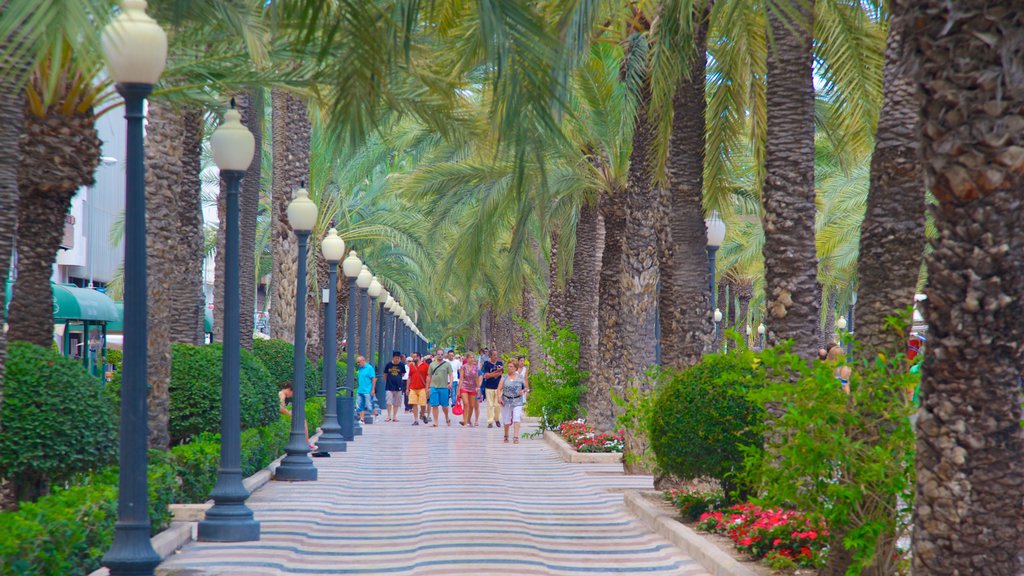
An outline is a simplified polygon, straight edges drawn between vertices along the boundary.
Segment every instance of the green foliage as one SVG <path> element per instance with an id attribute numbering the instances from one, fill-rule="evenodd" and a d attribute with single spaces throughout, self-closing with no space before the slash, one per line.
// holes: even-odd
<path id="1" fill-rule="evenodd" d="M 176 343 L 172 348 L 170 431 L 172 443 L 177 443 L 189 437 L 205 432 L 219 431 L 220 419 L 222 350 L 220 344 L 197 346 Z M 242 350 L 240 368 L 241 419 L 243 429 L 268 424 L 277 419 L 278 409 L 277 389 L 264 365 L 247 351 Z"/>
<path id="2" fill-rule="evenodd" d="M 719 480 L 729 496 L 733 490 L 745 491 L 741 476 L 744 458 L 743 447 L 760 447 L 761 439 L 758 423 L 762 420 L 762 410 L 745 396 L 750 390 L 759 388 L 764 377 L 754 353 L 742 347 L 727 354 L 707 355 L 697 364 L 681 372 L 665 372 L 653 403 L 653 409 L 648 413 L 647 427 L 658 465 L 664 471 L 683 479 L 708 477 Z"/>
<path id="3" fill-rule="evenodd" d="M 18 491 L 19 500 L 31 500 L 38 496 L 52 483 L 59 483 L 75 474 L 97 469 L 110 463 L 116 455 L 116 428 L 111 405 L 100 380 L 89 375 L 79 363 L 47 349 L 23 342 L 11 342 L 8 349 L 4 387 L 4 400 L 0 410 L 0 416 L 4 429 L 0 437 L 0 477 L 12 479 Z"/>
<path id="4" fill-rule="evenodd" d="M 631 466 L 639 467 L 652 475 L 662 476 L 663 472 L 659 468 L 650 443 L 650 424 L 654 411 L 654 402 L 655 396 L 653 392 L 646 392 L 636 387 L 631 386 L 625 390 L 624 397 L 612 389 L 611 394 L 612 401 L 619 407 L 620 412 L 616 417 L 615 421 L 617 429 L 624 432 L 628 430 L 630 438 L 630 450 L 624 450 L 623 458 L 625 463 Z M 659 379 L 657 370 L 650 372 L 647 376 L 653 380 Z"/>
<path id="5" fill-rule="evenodd" d="M 280 340 L 272 340 L 254 339 L 252 354 L 265 366 L 269 373 L 271 382 L 278 388 L 283 387 L 285 383 L 293 382 L 294 376 L 294 347 L 291 343 Z M 315 396 L 321 388 L 321 378 L 319 369 L 307 358 L 305 362 L 305 371 L 306 391 L 307 399 Z M 339 369 L 339 375 L 345 373 Z"/>
<path id="6" fill-rule="evenodd" d="M 306 405 L 306 418 L 310 435 L 314 434 L 316 430 L 323 422 L 325 413 L 326 401 L 325 397 L 318 396 L 316 397 L 307 398 Z"/>
<path id="7" fill-rule="evenodd" d="M 106 352 L 105 363 L 113 366 L 113 372 L 120 372 L 123 360 L 122 350 L 108 348 Z"/>
<path id="8" fill-rule="evenodd" d="M 269 425 L 243 431 L 242 436 L 242 468 L 244 476 L 249 476 L 266 467 L 283 453 L 289 437 L 291 425 L 291 419 L 283 416 Z"/>
<path id="9" fill-rule="evenodd" d="M 671 503 L 685 520 L 692 521 L 698 520 L 702 514 L 725 508 L 727 500 L 725 494 L 720 490 L 705 490 L 688 488 L 666 490 L 663 494 L 664 499 Z"/>
<path id="10" fill-rule="evenodd" d="M 540 329 L 533 329 L 523 323 L 524 329 L 529 330 L 545 352 L 543 362 L 530 370 L 529 376 L 530 396 L 525 408 L 528 415 L 541 417 L 541 428 L 551 429 L 559 423 L 568 420 L 573 420 L 579 416 L 579 404 L 583 389 L 582 383 L 588 373 L 578 371 L 579 351 L 578 337 L 568 328 L 559 326 L 553 322 Z"/>
<path id="11" fill-rule="evenodd" d="M 807 364 L 785 347 L 765 351 L 761 356 L 770 384 L 761 389 L 750 390 L 749 399 L 763 407 L 779 406 L 778 415 L 764 429 L 767 450 L 747 450 L 746 466 L 751 482 L 759 488 L 765 505 L 787 503 L 822 518 L 854 556 L 853 574 L 877 557 L 895 563 L 899 561 L 894 542 L 907 532 L 915 494 L 914 470 L 915 438 L 909 419 L 915 409 L 908 396 L 920 377 L 909 372 L 905 356 L 897 351 L 851 365 L 851 394 L 844 393 L 834 375 L 835 365 L 828 363 Z M 879 542 L 887 548 L 876 551 Z"/>
<path id="12" fill-rule="evenodd" d="M 191 439 L 187 442 L 174 447 L 170 450 L 171 458 L 181 479 L 180 502 L 195 503 L 205 502 L 209 498 L 216 481 L 220 454 L 219 435 L 206 433 Z M 257 433 L 257 429 L 249 429 L 242 433 Z"/>

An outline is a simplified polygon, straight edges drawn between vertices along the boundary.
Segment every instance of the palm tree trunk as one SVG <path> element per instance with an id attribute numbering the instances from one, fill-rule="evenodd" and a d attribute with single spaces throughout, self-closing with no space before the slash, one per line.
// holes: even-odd
<path id="1" fill-rule="evenodd" d="M 270 332 L 272 338 L 293 342 L 296 307 L 297 240 L 288 221 L 286 211 L 295 190 L 305 185 L 309 177 L 310 134 L 311 130 L 305 103 L 297 97 L 281 89 L 273 89 L 272 94 L 273 181 L 272 198 L 272 210 L 273 294 L 270 314 Z"/>
<path id="2" fill-rule="evenodd" d="M 256 152 L 241 184 L 239 199 L 239 206 L 240 300 L 240 344 L 243 349 L 251 350 L 255 327 L 256 291 L 255 247 L 257 222 L 260 196 L 262 137 L 264 110 L 264 92 L 262 88 L 256 87 L 249 91 L 241 93 L 237 98 L 241 120 L 254 136 Z"/>
<path id="3" fill-rule="evenodd" d="M 18 188 L 17 177 L 20 160 L 19 134 L 24 122 L 23 112 L 24 100 L 21 90 L 8 81 L 1 81 L 0 86 L 0 278 L 6 283 L 10 269 L 18 218 Z M 0 329 L 0 406 L 3 402 L 3 386 L 6 355 L 6 332 Z M 6 317 L 6 287 L 0 294 L 0 323 Z M 4 498 L 0 496 L 0 509 Z"/>
<path id="4" fill-rule="evenodd" d="M 919 155 L 918 129 L 920 124 L 920 105 L 904 44 L 906 15 L 899 13 L 900 7 L 895 5 L 886 46 L 883 76 L 884 97 L 877 130 L 875 148 L 872 158 L 869 194 L 860 238 L 857 340 L 865 359 L 905 344 L 896 332 L 885 329 L 885 319 L 912 306 L 925 242 L 924 228 L 925 220 L 924 185 Z"/>
<path id="5" fill-rule="evenodd" d="M 223 315 L 222 311 L 224 290 L 225 255 L 226 251 L 225 238 L 226 214 L 226 182 L 222 179 L 218 179 L 219 190 L 217 202 L 218 219 L 217 240 L 217 245 L 214 257 L 215 264 L 214 283 L 214 341 L 223 343 Z"/>
<path id="6" fill-rule="evenodd" d="M 816 355 L 819 326 L 820 288 L 817 282 L 817 261 L 814 231 L 815 217 L 814 157 L 814 117 L 815 95 L 813 82 L 812 34 L 814 2 L 792 3 L 791 9 L 801 15 L 797 21 L 781 10 L 768 10 L 773 42 L 769 49 L 766 101 L 767 115 L 766 176 L 763 192 L 765 244 L 764 248 L 767 312 L 767 332 L 769 345 L 792 339 L 795 353 L 808 360 Z"/>
<path id="7" fill-rule="evenodd" d="M 569 319 L 569 325 L 578 338 L 579 344 L 579 371 L 586 375 L 581 382 L 585 390 L 589 390 L 590 375 L 600 363 L 598 358 L 600 291 L 602 272 L 602 258 L 605 248 L 605 225 L 604 218 L 596 203 L 586 203 L 581 206 L 576 228 L 576 242 L 573 258 L 573 266 L 566 290 Z M 588 397 L 584 396 L 585 407 Z"/>
<path id="8" fill-rule="evenodd" d="M 1024 430 L 1021 426 L 1021 343 L 1024 339 L 1024 217 L 1021 192 L 1024 188 L 1024 59 L 1020 58 L 1024 25 L 1018 0 L 958 2 L 955 15 L 945 0 L 929 0 L 913 3 L 914 25 L 906 49 L 915 56 L 923 103 L 921 139 L 925 181 L 939 204 L 932 209 L 937 235 L 929 242 L 933 250 L 927 257 L 929 277 L 924 315 L 929 331 L 927 356 L 922 371 L 922 398 L 917 425 L 917 493 L 912 548 L 914 573 L 935 575 L 978 574 L 1008 576 L 1024 574 L 1024 513 Z"/>
<path id="9" fill-rule="evenodd" d="M 568 298 L 568 288 L 566 284 L 559 281 L 558 254 L 560 237 L 557 231 L 553 231 L 550 236 L 550 248 L 548 264 L 548 299 L 546 313 L 546 319 L 548 323 L 555 323 L 561 327 L 569 327 L 570 319 L 570 304 Z"/>
<path id="10" fill-rule="evenodd" d="M 203 275 L 204 243 L 200 177 L 203 130 L 203 112 L 197 108 L 188 108 L 180 113 L 180 121 L 183 125 L 181 145 L 181 169 L 176 197 L 177 219 L 177 250 L 174 274 L 170 287 L 173 311 L 169 320 L 171 342 L 198 345 L 204 343 L 204 312 Z"/>
<path id="11" fill-rule="evenodd" d="M 326 287 L 328 283 L 328 265 L 321 252 L 319 240 L 309 242 L 312 253 L 310 259 L 308 286 L 310 286 L 307 296 L 307 347 L 306 351 L 307 357 L 315 365 L 323 355 L 323 317 L 324 307 L 320 297 L 319 287 Z"/>
<path id="12" fill-rule="evenodd" d="M 836 314 L 838 293 L 838 289 L 833 286 L 825 286 L 822 288 L 824 293 L 823 298 L 825 302 L 826 311 L 822 328 L 819 333 L 818 344 L 819 348 L 824 348 L 828 342 L 832 341 L 836 333 Z"/>
<path id="13" fill-rule="evenodd" d="M 591 367 L 591 375 L 583 397 L 588 422 L 600 431 L 611 431 L 614 427 L 614 414 L 610 385 L 619 367 L 618 362 L 610 362 L 601 360 L 617 358 L 622 354 L 618 338 L 619 310 L 621 294 L 621 279 L 625 218 L 625 212 L 623 202 L 624 190 L 616 190 L 601 196 L 599 206 L 604 224 L 605 240 L 603 247 L 599 283 L 598 338 L 597 346 L 598 352 Z"/>
<path id="14" fill-rule="evenodd" d="M 171 368 L 171 344 L 174 297 L 172 286 L 178 281 L 179 215 L 177 196 L 181 194 L 182 176 L 185 166 L 183 159 L 184 123 L 178 112 L 163 102 L 151 100 L 148 111 L 146 158 L 146 210 L 148 330 L 148 441 L 150 449 L 165 450 L 169 449 L 169 388 Z"/>
<path id="15" fill-rule="evenodd" d="M 669 142 L 667 169 L 669 191 L 663 206 L 669 225 L 669 243 L 660 251 L 659 264 L 663 270 L 659 302 L 661 334 L 662 364 L 682 369 L 698 362 L 713 333 L 710 304 L 708 254 L 706 248 L 706 233 L 702 205 L 703 175 L 705 147 L 705 82 L 707 31 L 710 6 L 709 1 L 700 13 L 694 13 L 694 48 L 689 73 L 681 79 L 673 99 L 673 126 Z"/>
<path id="16" fill-rule="evenodd" d="M 18 262 L 17 277 L 8 311 L 8 339 L 28 342 L 47 348 L 51 346 L 54 334 L 53 303 L 50 281 L 56 256 L 63 236 L 65 219 L 73 196 L 80 187 L 94 184 L 94 172 L 100 161 L 101 145 L 95 127 L 95 118 L 92 109 L 68 116 L 50 110 L 44 118 L 26 111 L 19 141 L 21 160 L 18 166 L 17 184 L 20 192 L 17 231 Z"/>

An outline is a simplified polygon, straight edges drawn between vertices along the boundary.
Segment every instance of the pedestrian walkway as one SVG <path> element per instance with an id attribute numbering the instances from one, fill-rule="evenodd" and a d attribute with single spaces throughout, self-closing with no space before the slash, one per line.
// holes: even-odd
<path id="1" fill-rule="evenodd" d="M 349 452 L 314 460 L 320 472 L 316 483 L 272 482 L 255 493 L 249 502 L 263 528 L 260 542 L 229 544 L 193 543 L 162 564 L 157 574 L 264 576 L 283 574 L 501 575 L 622 575 L 707 576 L 705 569 L 660 537 L 650 532 L 623 508 L 621 495 L 603 490 L 601 477 L 588 475 L 557 457 L 541 439 L 521 440 L 520 445 L 502 443 L 502 431 L 483 427 L 466 430 L 453 421 L 452 428 L 413 427 L 407 414 L 401 422 L 364 425 L 365 434 L 349 445 Z"/>

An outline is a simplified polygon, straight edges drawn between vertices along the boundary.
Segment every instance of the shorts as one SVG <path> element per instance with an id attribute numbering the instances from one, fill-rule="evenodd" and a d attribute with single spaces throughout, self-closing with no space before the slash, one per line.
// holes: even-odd
<path id="1" fill-rule="evenodd" d="M 450 403 L 450 390 L 447 388 L 430 388 L 430 406 L 434 407 L 441 406 L 448 406 Z"/>
<path id="2" fill-rule="evenodd" d="M 358 399 L 358 403 L 357 412 L 373 411 L 373 395 L 369 393 L 365 394 L 357 394 Z"/>
<path id="3" fill-rule="evenodd" d="M 415 406 L 425 406 L 427 403 L 427 397 L 426 390 L 421 388 L 422 389 L 409 389 L 409 404 Z"/>
<path id="4" fill-rule="evenodd" d="M 506 403 L 501 406 L 501 420 L 504 425 L 510 425 L 513 423 L 520 423 L 522 419 L 522 406 L 513 406 Z"/>
<path id="5" fill-rule="evenodd" d="M 404 392 L 401 390 L 390 390 L 386 392 L 387 400 L 387 406 L 400 406 L 404 405 Z"/>

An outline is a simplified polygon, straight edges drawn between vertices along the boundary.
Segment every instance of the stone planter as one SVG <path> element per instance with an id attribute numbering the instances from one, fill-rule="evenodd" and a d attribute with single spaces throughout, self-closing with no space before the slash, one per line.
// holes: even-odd
<path id="1" fill-rule="evenodd" d="M 574 447 L 569 444 L 557 433 L 549 430 L 545 430 L 543 435 L 545 440 L 565 461 L 570 463 L 591 464 L 597 464 L 622 463 L 622 453 L 580 453 Z"/>

